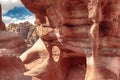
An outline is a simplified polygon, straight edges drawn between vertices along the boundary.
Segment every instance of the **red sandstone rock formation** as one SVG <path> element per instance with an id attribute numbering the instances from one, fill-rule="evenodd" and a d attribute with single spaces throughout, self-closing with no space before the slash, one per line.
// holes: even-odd
<path id="1" fill-rule="evenodd" d="M 45 42 L 49 55 L 49 59 L 46 60 L 41 64 L 27 72 L 24 74 L 27 75 L 34 76 L 44 80 L 44 76 L 48 80 L 56 80 L 53 76 L 52 74 L 55 74 L 54 70 L 60 70 L 54 76 L 58 76 L 57 80 L 78 80 L 76 79 L 83 80 L 110 80 L 108 79 L 115 80 L 119 80 L 120 78 L 120 65 L 119 67 L 120 59 L 120 31 L 119 26 L 120 20 L 119 22 L 120 10 L 119 12 L 120 5 L 119 7 L 120 1 L 118 0 L 89 0 L 91 1 L 85 0 L 56 0 L 58 1 L 52 0 L 43 0 L 39 1 L 21 0 L 26 7 L 32 12 L 36 15 L 37 20 L 36 21 L 37 26 L 42 25 L 46 23 L 46 18 L 47 16 L 50 25 L 45 27 L 51 27 L 51 31 L 48 32 L 48 33 L 41 36 L 42 40 Z M 54 46 L 58 46 L 60 50 L 60 57 L 59 61 L 54 64 L 52 48 Z M 86 72 L 86 76 L 84 76 L 86 71 L 81 69 L 76 67 L 80 65 L 79 64 L 85 65 L 86 64 L 87 65 Z M 28 60 L 27 55 L 29 54 L 33 54 L 31 53 L 35 48 L 36 44 L 31 51 L 31 49 L 27 51 L 28 52 L 23 55 L 27 54 L 25 59 L 23 61 Z M 74 72 L 77 75 L 81 75 L 83 76 L 79 77 L 72 79 L 72 76 Z M 83 72 L 83 74 L 77 73 L 73 71 L 79 69 Z M 51 65 L 53 67 L 57 66 L 59 67 L 54 68 L 53 73 L 51 70 Z M 84 61 L 85 57 L 87 58 L 86 63 Z M 84 56 L 83 60 L 80 56 Z M 39 74 L 39 77 L 34 74 Z M 74 62 L 74 60 L 76 64 L 74 67 Z M 43 75 L 45 74 L 49 74 L 47 76 Z M 45 29 L 43 25 L 43 30 Z M 41 33 L 41 28 L 39 32 Z M 78 59 L 75 57 L 77 55 Z M 84 62 L 79 62 L 81 60 Z M 56 28 L 58 29 L 53 29 Z M 40 71 L 43 70 L 45 71 Z"/>
<path id="2" fill-rule="evenodd" d="M 0 66 L 1 64 L 0 69 L 0 80 L 31 80 L 31 77 L 24 76 L 23 73 L 24 71 L 25 73 L 25 67 L 21 60 L 16 56 L 22 55 L 20 54 L 22 53 L 27 49 L 27 45 L 24 40 L 24 39 L 14 33 L 5 31 L 2 31 L 1 29 L 0 34 Z"/>
<path id="3" fill-rule="evenodd" d="M 46 61 L 53 62 L 51 63 L 46 62 L 45 64 L 48 65 L 50 69 L 45 70 L 47 72 L 48 76 L 45 78 L 43 74 L 45 73 L 40 71 L 43 68 L 39 68 L 39 66 L 44 68 L 46 69 L 47 67 L 48 66 L 39 65 L 36 67 L 25 73 L 25 75 L 35 76 L 35 72 L 37 74 L 38 72 L 39 76 L 40 77 L 36 76 L 39 78 L 44 80 L 46 79 L 48 80 L 53 79 L 53 80 L 57 78 L 53 78 L 52 77 L 55 77 L 58 76 L 57 80 L 64 80 L 75 79 L 80 78 L 78 79 L 83 80 L 85 76 L 85 57 L 83 58 L 80 56 L 85 56 L 84 51 L 79 49 L 81 45 L 78 44 L 81 44 L 77 41 L 81 40 L 81 41 L 85 40 L 87 41 L 85 42 L 89 42 L 89 40 L 86 40 L 88 38 L 88 34 L 86 34 L 87 31 L 84 31 L 87 30 L 89 30 L 89 26 L 88 26 L 91 22 L 87 19 L 66 19 L 70 17 L 68 16 L 71 15 L 67 11 L 62 13 L 62 16 L 61 15 L 61 13 L 59 16 L 58 13 L 60 11 L 56 10 L 59 9 L 58 4 L 56 9 L 53 9 L 53 4 L 47 11 L 48 18 L 50 25 L 50 27 L 59 27 L 60 25 L 61 27 L 60 30 L 60 32 L 62 40 L 63 45 L 60 44 L 62 43 L 59 43 L 55 34 L 56 30 L 55 32 L 54 29 L 52 29 L 46 34 L 43 33 L 42 40 L 48 42 L 47 48 L 49 52 L 49 56 L 50 60 L 49 59 Z M 54 60 L 51 60 L 51 59 L 53 55 L 51 52 L 52 46 L 59 46 L 61 52 L 60 52 L 62 56 L 61 56 L 59 61 L 55 64 L 53 64 L 54 62 Z M 80 29 L 78 26 L 82 24 L 85 24 L 86 20 L 88 25 L 82 33 L 83 34 L 78 33 L 81 32 L 77 29 Z M 49 66 L 53 66 L 51 67 L 59 66 L 54 70 L 60 70 L 55 74 L 57 75 L 52 76 L 53 73 L 56 73 L 53 71 L 52 73 L 51 70 L 52 68 Z M 69 60 L 73 58 L 69 58 L 71 57 L 76 58 L 75 56 L 77 56 L 79 58 L 75 60 L 73 59 L 75 62 L 77 62 L 76 65 L 72 64 L 70 64 L 72 60 Z M 31 9 L 36 7 L 36 6 L 31 8 L 29 5 L 26 5 L 30 10 L 31 11 L 36 15 L 40 15 L 36 13 L 38 12 Z M 66 16 L 64 21 L 66 21 L 63 23 L 62 19 L 59 19 L 61 16 L 63 18 L 63 15 Z M 75 71 L 79 70 L 83 73 L 76 72 L 76 74 L 74 74 L 74 69 Z M 30 50 L 28 50 L 26 54 L 29 54 L 30 52 Z M 79 39 L 80 36 L 84 38 L 84 39 Z M 54 21 L 54 19 L 57 19 L 58 22 Z M 79 64 L 83 65 L 84 67 L 79 66 Z M 74 78 L 70 78 L 72 77 L 69 75 L 73 75 Z M 36 3 L 36 5 L 40 5 L 40 3 Z M 83 62 L 79 62 L 79 59 L 83 60 L 81 61 Z M 55 15 L 55 18 L 51 16 L 54 15 Z M 61 23 L 63 24 L 66 26 L 62 26 Z M 75 25 L 76 25 L 76 27 L 71 27 Z M 65 3 L 62 4 L 64 5 L 63 8 L 65 5 Z M 79 15 L 78 15 L 75 17 L 79 17 Z M 36 50 L 36 48 L 34 48 L 32 49 Z M 43 31 L 44 31 L 45 28 L 43 28 Z M 64 33 L 68 33 L 69 34 L 64 34 Z M 76 40 L 72 39 L 75 38 L 76 38 Z M 69 15 L 66 15 L 64 14 L 68 14 L 69 14 Z M 45 60 L 44 62 L 41 64 L 44 64 Z M 74 77 L 75 75 L 78 77 Z M 37 21 L 38 26 L 39 25 L 38 23 Z M 26 0 L 26 2 L 25 5 L 27 2 Z M 70 3 L 69 6 L 71 5 Z M 38 22 L 41 23 L 43 22 Z M 83 26 L 82 28 L 84 29 Z M 70 67 L 73 66 L 75 67 Z M 77 69 L 80 68 L 82 69 Z M 50 79 L 50 75 L 51 77 L 51 78 Z M 32 5 L 31 3 L 30 5 Z M 81 15 L 80 17 L 82 17 Z M 40 17 L 39 19 L 41 19 Z M 74 43 L 75 41 L 75 45 Z M 54 12 L 55 11 L 57 12 Z M 69 28 L 70 27 L 72 28 Z M 85 33 L 85 36 L 84 34 Z M 83 46 L 84 48 L 84 45 Z M 21 58 L 22 60 L 22 57 Z M 68 75 L 70 76 L 67 76 Z M 79 77 L 80 76 L 82 77 Z"/>
<path id="4" fill-rule="evenodd" d="M 3 80 L 31 80 L 31 77 L 24 76 L 23 73 L 24 71 L 25 73 L 25 69 L 24 65 L 19 58 L 18 58 L 14 55 L 8 55 L 0 54 L 0 66 L 1 64 L 0 69 L 0 79 Z"/>
<path id="5" fill-rule="evenodd" d="M 2 21 L 1 16 L 1 12 L 0 15 L 0 80 L 31 80 L 31 77 L 25 76 L 24 77 L 23 72 L 27 71 L 26 70 L 24 65 L 21 60 L 17 56 L 21 55 L 21 53 L 22 53 L 27 49 L 27 45 L 22 37 L 21 37 L 14 33 L 5 31 L 3 30 L 6 30 L 4 23 Z M 1 11 L 1 5 L 0 7 L 0 13 Z"/>
<path id="6" fill-rule="evenodd" d="M 0 52 L 1 52 L 7 55 L 8 54 L 9 55 L 14 53 L 14 54 L 18 56 L 22 54 L 21 53 L 25 51 L 27 49 L 27 45 L 22 37 L 21 37 L 14 33 L 5 31 L 0 31 Z"/>
<path id="7" fill-rule="evenodd" d="M 98 30 L 97 29 L 97 33 L 99 33 L 99 35 L 104 34 L 101 36 L 96 36 L 96 38 L 100 38 L 96 40 L 96 42 L 98 46 L 98 47 L 94 45 L 97 49 L 97 51 L 91 54 L 93 55 L 89 57 L 87 57 L 87 65 L 86 80 L 105 80 L 109 79 L 118 80 L 120 79 L 120 70 L 119 66 L 118 68 L 120 59 L 119 56 L 119 47 L 117 44 L 115 48 L 115 45 L 117 41 L 115 40 L 119 39 L 119 37 L 115 37 L 119 35 L 116 33 L 120 33 L 118 29 L 119 29 L 119 21 L 118 17 L 116 18 L 115 16 L 119 16 L 120 15 L 119 12 L 120 11 L 119 8 L 120 6 L 117 4 L 120 4 L 120 1 L 116 0 L 112 1 L 114 0 L 103 1 L 101 0 L 97 2 L 99 6 L 98 9 L 100 13 L 99 15 L 95 17 L 97 21 L 99 20 L 99 22 L 98 22 L 100 31 Z M 95 6 L 94 0 L 90 0 L 93 1 L 91 5 L 91 6 L 93 10 L 95 9 L 94 5 Z M 109 41 L 105 41 L 105 43 L 100 43 L 103 41 L 107 39 Z M 92 15 L 92 12 L 96 12 L 91 10 L 89 11 L 91 11 L 90 15 Z M 114 49 L 118 49 L 118 50 L 114 52 Z M 112 43 L 112 45 L 110 44 L 108 43 Z M 114 40 L 111 39 L 115 38 L 114 39 Z M 105 45 L 106 43 L 107 45 L 107 46 Z M 113 20 L 115 19 L 116 21 Z M 98 41 L 99 43 L 97 43 Z"/>
<path id="8" fill-rule="evenodd" d="M 0 30 L 6 30 L 5 24 L 3 23 L 2 18 L 2 14 L 1 3 L 0 6 L 0 23 L 1 27 L 0 25 Z"/>
<path id="9" fill-rule="evenodd" d="M 17 56 L 21 55 L 21 53 L 22 53 L 26 50 L 27 46 L 27 45 L 24 40 L 24 39 L 14 33 L 5 31 L 0 31 L 0 66 L 1 64 L 0 69 L 0 79 L 3 80 L 31 80 L 31 77 L 24 76 L 23 73 L 24 71 L 25 73 L 25 68 L 23 63 L 22 62 Z"/>

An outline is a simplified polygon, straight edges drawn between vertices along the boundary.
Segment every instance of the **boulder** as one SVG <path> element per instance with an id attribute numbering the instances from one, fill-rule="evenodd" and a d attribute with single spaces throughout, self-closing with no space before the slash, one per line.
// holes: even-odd
<path id="1" fill-rule="evenodd" d="M 27 71 L 26 70 L 24 65 L 20 59 L 19 58 L 20 55 L 27 49 L 27 45 L 23 38 L 14 33 L 1 30 L 0 31 L 0 66 L 1 64 L 0 69 L 0 79 L 3 80 L 31 80 L 31 77 L 25 76 L 24 77 L 23 72 Z"/>
<path id="2" fill-rule="evenodd" d="M 23 52 L 27 49 L 27 45 L 24 39 L 16 34 L 12 32 L 2 31 L 1 29 L 0 34 L 0 52 L 1 52 L 7 55 L 8 53 L 8 55 L 13 53 L 18 56 L 22 54 L 22 52 Z"/>
<path id="3" fill-rule="evenodd" d="M 32 80 L 31 77 L 25 76 L 24 77 L 23 72 L 25 72 L 26 71 L 24 65 L 19 58 L 14 55 L 8 55 L 0 54 L 0 66 L 1 64 L 0 69 L 0 76 L 1 80 Z"/>

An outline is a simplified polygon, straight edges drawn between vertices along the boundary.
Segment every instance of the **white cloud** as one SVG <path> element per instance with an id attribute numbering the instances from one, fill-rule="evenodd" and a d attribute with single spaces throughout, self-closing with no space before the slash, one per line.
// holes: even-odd
<path id="1" fill-rule="evenodd" d="M 2 13 L 5 14 L 6 13 L 11 9 L 15 7 L 22 7 L 23 5 L 20 0 L 0 0 L 0 2 L 2 6 Z"/>
<path id="2" fill-rule="evenodd" d="M 5 14 L 10 10 L 14 8 L 15 7 L 23 7 L 23 3 L 22 5 L 21 0 L 0 0 L 0 2 L 2 6 L 2 13 Z M 17 23 L 15 24 L 21 23 L 27 21 L 33 24 L 34 24 L 35 17 L 33 16 L 35 15 L 29 16 L 31 15 L 28 15 L 24 17 L 24 19 L 20 20 L 16 18 L 13 18 L 9 16 L 2 16 L 2 18 L 6 26 L 7 26 L 11 23 Z M 22 15 L 21 18 L 23 18 L 23 17 Z M 13 15 L 14 15 L 14 14 L 13 13 Z M 12 15 L 11 14 L 11 16 L 12 16 Z"/>
<path id="3" fill-rule="evenodd" d="M 9 10 L 14 8 L 15 7 L 23 7 L 23 5 L 20 0 L 0 0 L 0 2 L 2 6 L 2 14 L 6 14 Z M 31 15 L 27 15 L 26 17 L 25 15 L 24 19 L 20 20 L 16 18 L 13 18 L 9 16 L 2 16 L 3 21 L 7 27 L 10 23 L 17 23 L 15 24 L 21 23 L 27 21 L 33 24 L 34 24 L 35 19 L 34 15 L 30 16 Z M 24 17 L 22 17 L 20 17 L 22 18 Z M 14 14 L 13 13 L 13 15 L 14 15 Z M 12 15 L 11 14 L 11 16 L 12 16 Z"/>
<path id="4" fill-rule="evenodd" d="M 15 24 L 21 23 L 27 21 L 33 24 L 34 24 L 35 18 L 34 16 L 30 16 L 28 15 L 24 17 L 26 19 L 20 20 L 16 18 L 12 18 L 9 16 L 3 16 L 3 20 L 6 26 L 7 26 L 11 23 L 17 23 Z"/>

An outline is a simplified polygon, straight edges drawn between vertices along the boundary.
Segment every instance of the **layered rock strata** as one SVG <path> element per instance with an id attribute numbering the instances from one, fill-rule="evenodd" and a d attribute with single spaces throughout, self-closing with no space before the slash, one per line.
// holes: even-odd
<path id="1" fill-rule="evenodd" d="M 82 65 L 87 65 L 83 67 L 86 68 L 86 74 L 84 69 L 76 68 L 82 70 L 84 75 L 80 77 L 79 80 L 110 80 L 108 79 L 115 80 L 119 80 L 120 78 L 120 69 L 119 65 L 120 61 L 119 53 L 120 43 L 120 38 L 119 23 L 120 23 L 119 19 L 120 13 L 119 15 L 120 5 L 119 7 L 120 1 L 116 0 L 105 0 L 107 1 L 99 0 L 89 0 L 91 1 L 85 0 L 63 0 L 65 1 L 57 0 L 58 1 L 52 0 L 31 1 L 29 0 L 21 0 L 26 7 L 32 12 L 36 15 L 36 25 L 38 29 L 42 36 L 40 36 L 46 45 L 46 50 L 47 48 L 49 55 L 49 59 L 48 57 L 47 62 L 43 63 L 45 66 L 41 64 L 39 68 L 34 68 L 31 70 L 25 73 L 25 75 L 35 76 L 40 79 L 45 80 L 44 77 L 46 77 L 46 80 L 72 80 L 72 78 L 73 77 L 70 77 L 74 72 L 73 68 L 71 68 L 72 64 L 75 61 L 77 65 L 75 66 L 79 66 L 79 64 L 81 63 L 77 62 L 83 60 Z M 53 45 L 54 46 L 58 46 L 60 50 L 60 58 L 54 65 L 54 58 L 52 50 Z M 43 36 L 41 31 L 45 29 L 44 27 L 49 27 L 52 29 L 47 34 L 43 34 Z M 38 72 L 39 76 L 35 75 L 35 72 Z M 79 78 L 74 78 L 73 80 L 77 80 Z M 31 55 L 31 51 L 27 53 Z M 82 74 L 76 73 L 76 75 L 80 75 Z M 79 57 L 76 61 L 76 56 Z M 23 60 L 21 56 L 21 60 L 25 61 L 25 59 Z M 38 71 L 40 70 L 44 69 L 43 70 L 45 71 Z M 85 57 L 86 59 L 85 63 L 84 61 Z M 54 68 L 56 71 L 58 72 L 54 72 Z M 44 75 L 47 74 L 47 76 Z M 26 59 L 27 61 L 27 56 Z M 81 58 L 84 57 L 83 59 Z"/>

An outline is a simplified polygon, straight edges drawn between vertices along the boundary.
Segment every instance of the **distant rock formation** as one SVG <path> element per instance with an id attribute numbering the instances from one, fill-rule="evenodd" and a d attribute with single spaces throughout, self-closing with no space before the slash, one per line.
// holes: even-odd
<path id="1" fill-rule="evenodd" d="M 34 26 L 30 23 L 26 21 L 26 22 L 18 24 L 16 24 L 12 23 L 8 25 L 7 30 L 11 32 L 14 32 L 18 34 L 24 38 L 27 42 L 28 44 L 33 45 L 38 38 L 37 32 L 36 31 L 35 26 Z"/>

